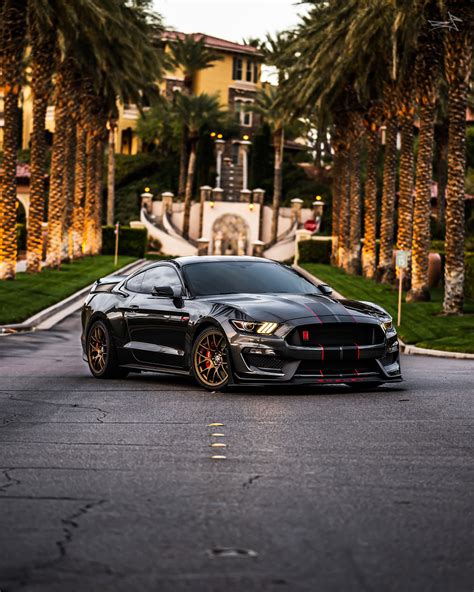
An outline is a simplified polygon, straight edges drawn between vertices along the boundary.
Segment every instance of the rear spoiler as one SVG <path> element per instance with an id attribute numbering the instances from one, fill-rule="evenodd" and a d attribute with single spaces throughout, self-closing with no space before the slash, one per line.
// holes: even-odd
<path id="1" fill-rule="evenodd" d="M 113 288 L 124 280 L 128 276 L 122 275 L 117 275 L 113 276 L 108 276 L 100 279 L 95 282 L 92 287 L 90 293 L 94 293 L 111 292 Z"/>

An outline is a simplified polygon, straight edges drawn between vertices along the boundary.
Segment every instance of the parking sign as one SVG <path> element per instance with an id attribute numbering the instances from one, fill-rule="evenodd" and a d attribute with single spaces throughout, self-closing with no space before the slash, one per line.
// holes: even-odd
<path id="1" fill-rule="evenodd" d="M 398 250 L 396 252 L 396 267 L 400 269 L 405 269 L 408 267 L 408 263 L 410 251 Z"/>

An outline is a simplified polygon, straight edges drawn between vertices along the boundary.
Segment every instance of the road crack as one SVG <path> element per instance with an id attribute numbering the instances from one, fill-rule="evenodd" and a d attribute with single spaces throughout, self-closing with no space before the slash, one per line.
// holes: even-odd
<path id="1" fill-rule="evenodd" d="M 82 405 L 83 404 L 73 403 L 55 402 L 38 399 L 33 400 L 15 397 L 14 395 L 10 395 L 8 398 L 14 401 L 32 403 L 32 404 L 41 403 L 54 406 L 63 407 L 78 408 L 88 410 L 97 411 L 102 415 L 96 417 L 97 422 L 102 423 L 106 423 L 103 421 L 110 413 L 98 407 Z"/>
<path id="2" fill-rule="evenodd" d="M 251 477 L 245 482 L 243 483 L 243 487 L 246 488 L 250 487 L 254 481 L 260 478 L 260 475 L 256 475 L 252 477 Z"/>
<path id="3" fill-rule="evenodd" d="M 10 475 L 10 473 L 16 469 L 12 468 L 2 469 L 2 475 L 5 477 L 6 481 L 3 485 L 0 486 L 0 493 L 4 493 L 8 491 L 8 489 L 16 485 L 20 485 L 21 484 L 21 480 L 15 478 Z"/>

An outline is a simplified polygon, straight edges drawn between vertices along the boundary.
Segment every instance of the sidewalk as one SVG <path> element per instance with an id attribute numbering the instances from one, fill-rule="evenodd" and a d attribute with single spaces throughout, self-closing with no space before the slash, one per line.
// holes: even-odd
<path id="1" fill-rule="evenodd" d="M 28 319 L 20 323 L 0 325 L 0 337 L 20 332 L 27 332 L 39 330 L 46 330 L 51 328 L 68 316 L 72 314 L 81 308 L 84 301 L 91 288 L 92 283 L 59 302 L 37 313 Z M 131 273 L 146 263 L 146 259 L 140 259 L 129 264 L 122 268 L 115 271 L 107 276 L 108 277 L 115 275 L 126 275 Z"/>

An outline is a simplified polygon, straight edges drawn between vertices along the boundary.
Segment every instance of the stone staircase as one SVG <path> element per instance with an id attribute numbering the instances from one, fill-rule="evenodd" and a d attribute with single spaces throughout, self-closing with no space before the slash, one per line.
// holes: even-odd
<path id="1" fill-rule="evenodd" d="M 242 165 L 236 165 L 231 162 L 225 161 L 224 160 L 222 168 L 221 185 L 224 192 L 224 200 L 229 201 L 239 201 L 240 197 L 240 192 L 243 187 L 243 169 Z"/>

